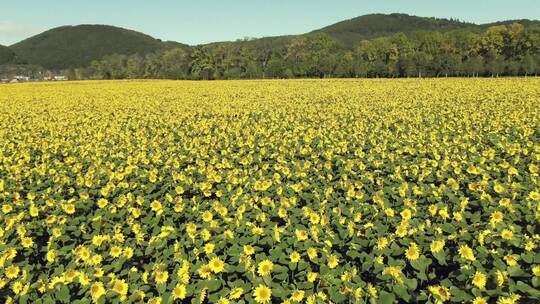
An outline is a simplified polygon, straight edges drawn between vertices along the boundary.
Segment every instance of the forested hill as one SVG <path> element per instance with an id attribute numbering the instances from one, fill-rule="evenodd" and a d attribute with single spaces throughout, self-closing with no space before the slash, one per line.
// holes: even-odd
<path id="1" fill-rule="evenodd" d="M 1 45 L 0 46 L 0 65 L 3 64 L 9 63 L 13 61 L 15 57 L 15 53 L 9 48 L 5 46 Z"/>
<path id="2" fill-rule="evenodd" d="M 52 29 L 22 41 L 9 47 L 23 60 L 31 64 L 35 64 L 50 69 L 59 69 L 88 66 L 94 60 L 100 59 L 107 55 L 118 54 L 130 55 L 135 54 L 146 54 L 155 52 L 163 49 L 177 46 L 182 44 L 170 45 L 145 34 L 117 27 L 104 25 L 80 25 L 76 26 L 64 26 Z"/>
<path id="3" fill-rule="evenodd" d="M 102 78 L 109 79 L 138 78 L 205 79 L 328 77 L 385 77 L 526 75 L 540 73 L 540 22 L 532 20 L 511 20 L 479 25 L 456 20 L 411 16 L 403 14 L 373 14 L 346 20 L 305 34 L 245 39 L 192 46 L 170 41 L 164 42 L 142 33 L 115 27 L 102 25 L 67 26 L 53 29 L 20 42 L 10 47 L 15 54 L 4 51 L 3 58 L 16 58 L 16 63 L 25 63 L 31 68 L 26 72 L 42 74 L 38 66 L 56 73 L 60 72 L 69 75 L 71 79 Z M 16 68 L 3 69 L 0 62 L 0 77 L 8 71 L 24 71 L 26 66 L 18 64 Z"/>
<path id="4" fill-rule="evenodd" d="M 362 16 L 347 20 L 313 31 L 313 33 L 327 33 L 345 46 L 350 48 L 355 47 L 361 40 L 371 39 L 385 36 L 389 36 L 399 32 L 408 33 L 419 31 L 435 31 L 444 32 L 452 30 L 477 27 L 477 25 L 449 19 L 431 18 L 412 16 L 405 14 L 373 14 Z"/>

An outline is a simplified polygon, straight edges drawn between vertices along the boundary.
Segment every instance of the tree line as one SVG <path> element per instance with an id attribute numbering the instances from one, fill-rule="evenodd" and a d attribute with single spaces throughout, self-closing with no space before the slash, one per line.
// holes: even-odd
<path id="1" fill-rule="evenodd" d="M 232 79 L 342 77 L 438 77 L 519 76 L 536 75 L 540 73 L 540 27 L 526 27 L 518 23 L 493 26 L 480 32 L 471 30 L 457 30 L 445 33 L 437 32 L 417 32 L 408 34 L 398 33 L 391 36 L 362 41 L 353 49 L 343 47 L 328 34 L 321 33 L 292 37 L 284 43 L 277 43 L 267 39 L 222 43 L 184 48 L 175 48 L 145 55 L 111 55 L 97 61 L 93 61 L 89 67 L 64 71 L 72 79 Z"/>

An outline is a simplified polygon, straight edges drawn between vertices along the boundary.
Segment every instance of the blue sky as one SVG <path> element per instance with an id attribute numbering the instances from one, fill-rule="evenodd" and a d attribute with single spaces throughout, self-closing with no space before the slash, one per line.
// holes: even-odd
<path id="1" fill-rule="evenodd" d="M 246 37 L 256 37 L 287 34 L 301 34 L 346 19 L 370 13 L 388 13 L 397 12 L 425 16 L 456 18 L 466 21 L 481 23 L 519 18 L 540 19 L 540 5 L 537 0 L 454 0 L 450 1 L 432 0 L 249 0 L 205 0 L 183 1 L 161 0 L 50 0 L 26 0 L 22 1 L 0 0 L 0 44 L 9 45 L 47 29 L 62 25 L 91 24 L 106 24 L 120 26 L 140 31 L 161 39 L 193 44 L 236 39 Z"/>

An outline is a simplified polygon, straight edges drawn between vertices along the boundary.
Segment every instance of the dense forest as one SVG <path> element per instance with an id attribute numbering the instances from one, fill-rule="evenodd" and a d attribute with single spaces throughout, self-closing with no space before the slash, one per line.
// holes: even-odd
<path id="1" fill-rule="evenodd" d="M 21 42 L 11 47 L 17 55 L 4 48 L 2 58 L 12 58 L 12 63 L 0 65 L 0 76 L 17 73 L 39 78 L 44 75 L 63 74 L 72 79 L 235 79 L 357 77 L 471 77 L 524 76 L 540 74 L 540 22 L 523 20 L 482 25 L 477 25 L 454 20 L 417 17 L 400 14 L 380 15 L 363 16 L 338 23 L 303 35 L 271 37 L 214 43 L 196 46 L 189 46 L 174 42 L 164 42 L 136 32 L 105 26 L 63 27 L 51 30 Z M 70 47 L 58 47 L 62 37 L 74 37 L 68 42 L 61 42 Z M 123 40 L 129 40 L 135 47 L 125 48 Z M 89 31 L 89 35 L 76 35 L 82 31 Z M 77 36 L 86 38 L 77 42 Z"/>
<path id="2" fill-rule="evenodd" d="M 399 33 L 390 36 L 361 41 L 353 50 L 341 47 L 336 40 L 326 33 L 319 33 L 293 38 L 285 45 L 273 48 L 263 43 L 225 43 L 189 48 L 176 48 L 146 55 L 112 55 L 91 63 L 90 68 L 73 70 L 75 78 L 117 79 L 142 78 L 198 79 L 276 78 L 319 77 L 417 77 L 534 75 L 540 73 L 540 28 L 526 28 L 520 24 L 491 26 L 479 34 L 468 30 L 457 30 L 444 33 L 436 32 L 416 32 L 407 34 Z"/>

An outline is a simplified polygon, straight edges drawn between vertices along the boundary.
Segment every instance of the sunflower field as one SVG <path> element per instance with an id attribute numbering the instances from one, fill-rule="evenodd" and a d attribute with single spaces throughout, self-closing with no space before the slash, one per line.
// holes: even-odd
<path id="1" fill-rule="evenodd" d="M 540 303 L 540 79 L 522 79 L 285 80 L 247 81 L 119 81 L 16 84 L 0 86 L 0 303 L 374 303 Z"/>

